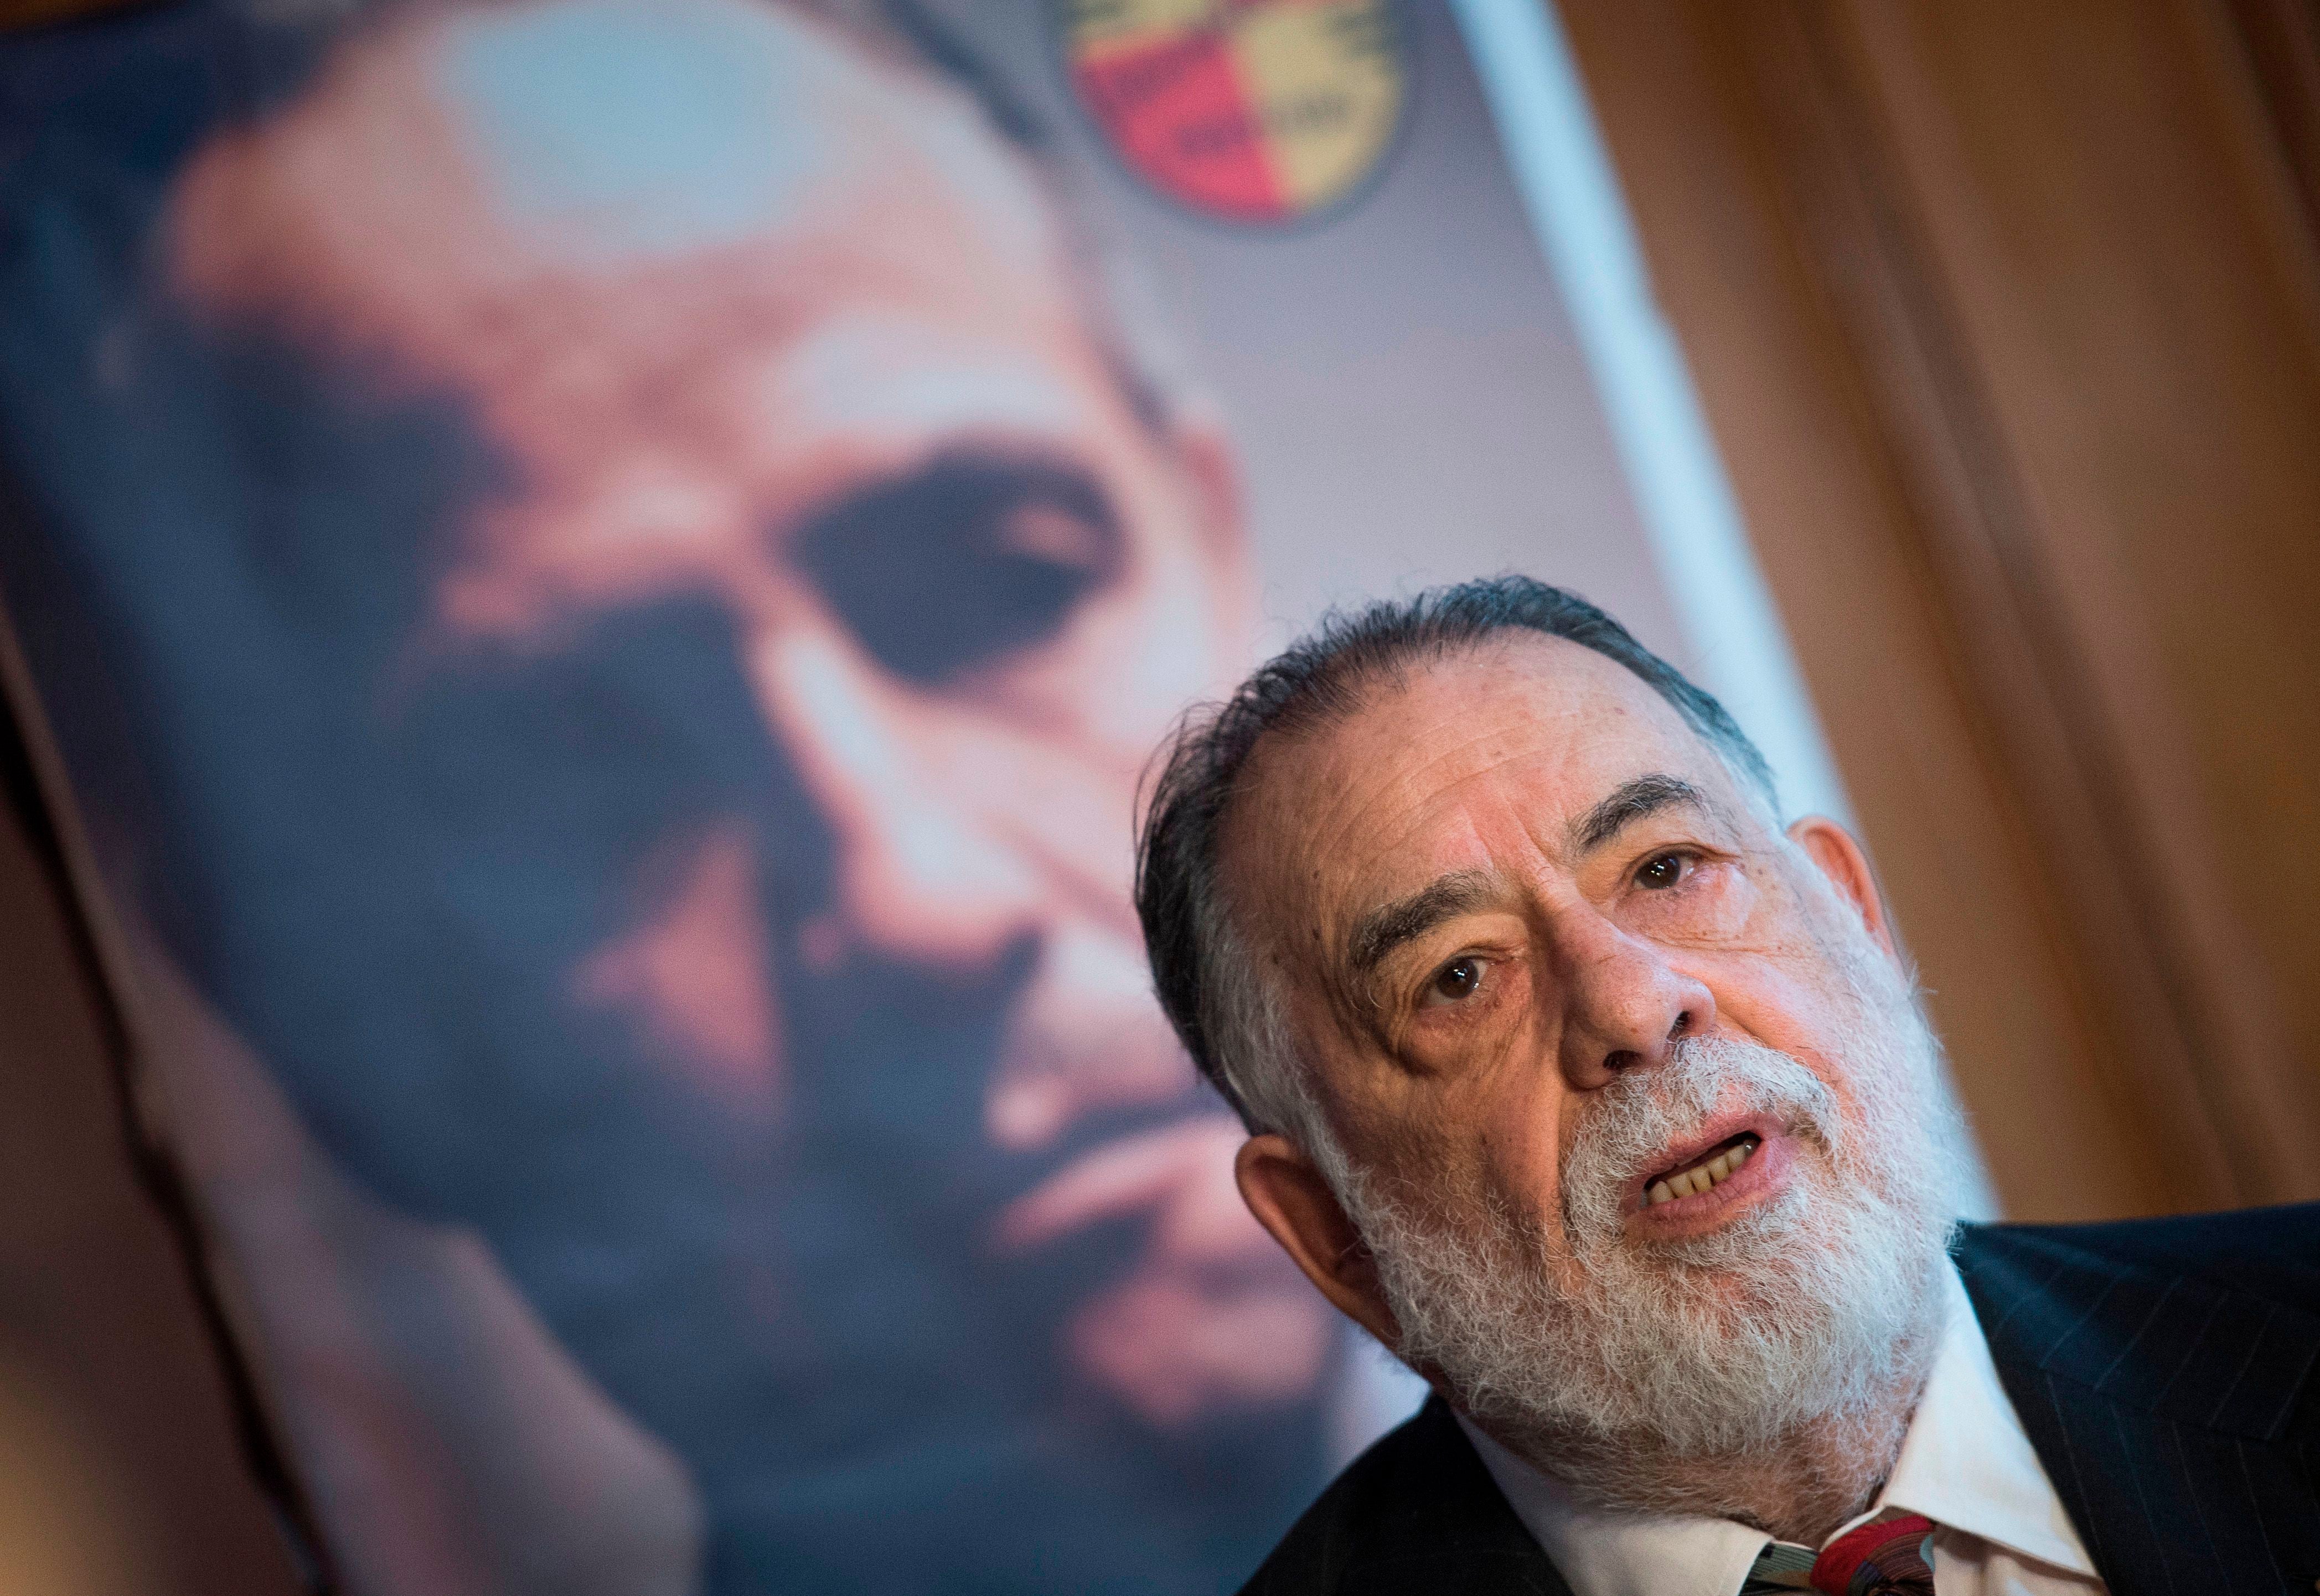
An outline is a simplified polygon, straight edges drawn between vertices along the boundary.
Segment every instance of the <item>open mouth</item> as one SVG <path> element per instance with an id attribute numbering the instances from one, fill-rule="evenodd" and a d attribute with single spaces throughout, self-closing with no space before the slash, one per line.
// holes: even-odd
<path id="1" fill-rule="evenodd" d="M 1645 1204 L 1653 1208 L 1680 1198 L 1702 1195 L 1733 1176 L 1760 1147 L 1762 1137 L 1752 1132 L 1739 1134 L 1694 1158 L 1681 1168 L 1663 1172 L 1645 1184 Z"/>

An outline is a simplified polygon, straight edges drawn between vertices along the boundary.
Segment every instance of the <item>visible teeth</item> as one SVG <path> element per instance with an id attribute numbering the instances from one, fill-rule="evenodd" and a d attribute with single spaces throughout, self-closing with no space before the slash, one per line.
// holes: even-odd
<path id="1" fill-rule="evenodd" d="M 1756 1150 L 1756 1142 L 1745 1140 L 1700 1165 L 1675 1173 L 1654 1183 L 1646 1192 L 1647 1205 L 1655 1206 L 1675 1199 L 1706 1193 L 1741 1168 Z"/>

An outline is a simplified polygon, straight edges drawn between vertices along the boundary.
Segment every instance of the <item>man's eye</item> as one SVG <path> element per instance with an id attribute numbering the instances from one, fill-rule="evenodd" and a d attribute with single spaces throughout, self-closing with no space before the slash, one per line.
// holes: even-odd
<path id="1" fill-rule="evenodd" d="M 1477 958 L 1466 957 L 1453 961 L 1437 973 L 1429 990 L 1429 997 L 1443 1002 L 1458 1002 L 1470 996 L 1478 988 L 1483 976 L 1484 961 Z"/>
<path id="2" fill-rule="evenodd" d="M 1678 886 L 1689 871 L 1690 861 L 1687 855 L 1678 852 L 1669 852 L 1655 856 L 1639 867 L 1635 878 L 1637 886 L 1653 890 L 1663 890 Z"/>

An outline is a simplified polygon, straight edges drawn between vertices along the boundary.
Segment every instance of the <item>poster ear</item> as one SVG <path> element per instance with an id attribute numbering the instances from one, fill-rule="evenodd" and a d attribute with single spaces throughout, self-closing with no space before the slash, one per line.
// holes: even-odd
<path id="1" fill-rule="evenodd" d="M 1195 556 L 1202 569 L 1207 604 L 1222 636 L 1237 640 L 1253 635 L 1259 620 L 1255 603 L 1258 586 L 1246 522 L 1246 498 L 1241 456 L 1215 410 L 1197 401 L 1181 406 L 1168 423 L 1167 447 L 1175 465 Z"/>
<path id="2" fill-rule="evenodd" d="M 1219 415 L 1206 405 L 1189 405 L 1170 423 L 1171 441 L 1183 471 L 1204 544 L 1217 561 L 1237 565 L 1247 558 L 1246 497 L 1240 457 Z"/>

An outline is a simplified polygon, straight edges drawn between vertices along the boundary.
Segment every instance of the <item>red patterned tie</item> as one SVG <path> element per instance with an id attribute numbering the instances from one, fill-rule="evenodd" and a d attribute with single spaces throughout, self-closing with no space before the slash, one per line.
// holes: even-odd
<path id="1" fill-rule="evenodd" d="M 1908 1515 L 1872 1521 L 1844 1535 L 1823 1550 L 1814 1563 L 1809 1576 L 1813 1588 L 1827 1596 L 1934 1596 L 1931 1536 L 1934 1525 L 1923 1516 Z"/>

